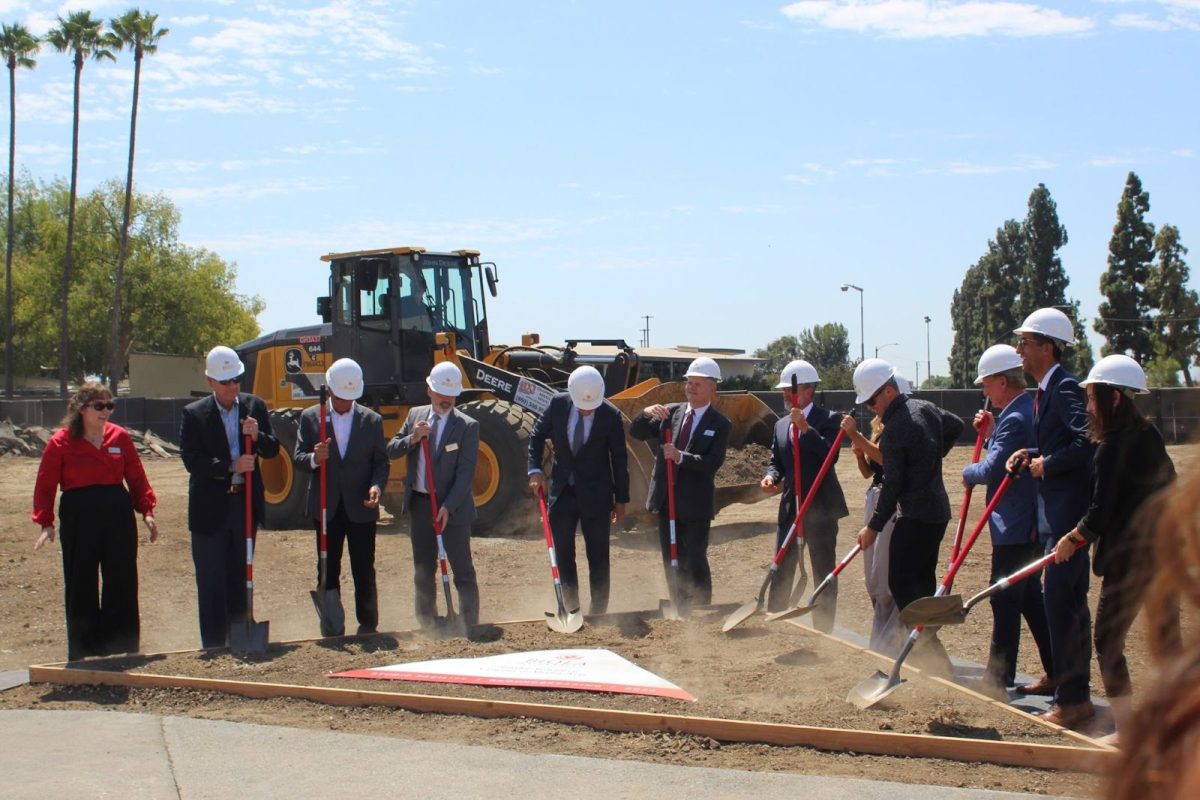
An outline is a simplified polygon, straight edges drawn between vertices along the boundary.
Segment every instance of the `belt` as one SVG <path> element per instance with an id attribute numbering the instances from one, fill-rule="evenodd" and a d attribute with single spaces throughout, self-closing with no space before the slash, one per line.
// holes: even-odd
<path id="1" fill-rule="evenodd" d="M 414 489 L 411 493 L 412 496 L 423 497 L 428 497 L 428 493 L 415 490 Z"/>
<path id="2" fill-rule="evenodd" d="M 246 487 L 246 483 L 231 483 L 227 489 L 228 494 L 235 495 L 243 494 Z"/>

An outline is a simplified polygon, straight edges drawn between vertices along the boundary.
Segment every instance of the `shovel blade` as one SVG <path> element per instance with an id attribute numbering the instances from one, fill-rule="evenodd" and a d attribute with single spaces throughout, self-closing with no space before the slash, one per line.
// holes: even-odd
<path id="1" fill-rule="evenodd" d="M 545 612 L 547 625 L 553 631 L 566 634 L 574 633 L 581 629 L 584 623 L 583 615 L 577 609 L 570 611 L 560 608 L 558 612 Z"/>
<path id="2" fill-rule="evenodd" d="M 345 631 L 345 614 L 340 598 L 340 591 L 317 589 L 309 592 L 319 619 L 321 635 L 325 637 L 342 636 Z"/>
<path id="3" fill-rule="evenodd" d="M 782 621 L 805 615 L 812 612 L 816 606 L 814 603 L 801 606 L 797 606 L 778 612 L 766 615 L 765 621 L 768 622 Z"/>
<path id="4" fill-rule="evenodd" d="M 903 680 L 898 678 L 893 684 L 888 674 L 878 671 L 874 675 L 853 687 L 847 697 L 847 701 L 858 708 L 864 710 L 873 706 L 885 699 L 902 684 Z"/>
<path id="5" fill-rule="evenodd" d="M 743 605 L 727 617 L 722 627 L 722 632 L 729 632 L 744 622 L 755 614 L 761 607 L 761 603 L 756 600 L 747 603 Z"/>
<path id="6" fill-rule="evenodd" d="M 268 651 L 269 629 L 269 622 L 249 619 L 244 622 L 235 623 L 230 626 L 228 634 L 231 650 L 234 654 L 241 655 L 252 653 L 264 653 Z"/>
<path id="7" fill-rule="evenodd" d="M 967 614 L 961 595 L 945 595 L 920 598 L 909 603 L 900 613 L 900 622 L 909 627 L 934 627 L 961 624 L 965 622 Z"/>
<path id="8" fill-rule="evenodd" d="M 661 619 L 672 621 L 679 621 L 683 619 L 678 606 L 669 599 L 661 599 L 659 603 Z"/>

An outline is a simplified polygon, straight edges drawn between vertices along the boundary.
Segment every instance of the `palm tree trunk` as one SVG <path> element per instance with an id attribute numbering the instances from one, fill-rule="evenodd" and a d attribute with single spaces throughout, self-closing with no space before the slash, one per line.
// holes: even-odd
<path id="1" fill-rule="evenodd" d="M 68 397 L 69 328 L 69 294 L 73 268 L 73 244 L 77 189 L 78 155 L 78 141 L 80 110 L 80 96 L 81 74 L 83 66 L 83 54 L 77 50 L 75 58 L 72 151 L 72 158 L 67 233 L 64 259 L 60 325 L 60 363 L 59 367 L 60 395 L 64 400 Z"/>
<path id="2" fill-rule="evenodd" d="M 131 202 L 134 166 L 137 115 L 140 84 L 140 72 L 142 60 L 142 54 L 139 47 L 135 52 L 135 69 L 133 90 L 127 171 L 123 215 L 115 279 L 114 298 L 111 331 L 111 351 L 109 367 L 109 378 L 112 395 L 116 398 L 118 391 L 118 383 L 123 372 L 124 362 L 120 332 L 124 265 L 127 257 L 129 232 L 131 213 Z"/>
<path id="3" fill-rule="evenodd" d="M 15 64 L 10 64 L 10 138 L 8 168 L 5 286 L 6 308 L 5 331 L 5 396 L 10 399 L 14 396 L 13 315 L 12 261 L 14 229 L 14 179 L 15 157 Z"/>

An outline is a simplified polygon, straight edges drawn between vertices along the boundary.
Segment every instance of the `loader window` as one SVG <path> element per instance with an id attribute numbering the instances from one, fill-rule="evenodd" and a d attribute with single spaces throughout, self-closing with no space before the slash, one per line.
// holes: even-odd
<path id="1" fill-rule="evenodd" d="M 334 312 L 335 322 L 342 325 L 352 325 L 353 316 L 352 299 L 353 301 L 351 274 L 345 273 L 338 278 L 334 299 Z"/>
<path id="2" fill-rule="evenodd" d="M 390 329 L 388 301 L 392 299 L 388 296 L 391 280 L 385 273 L 377 279 L 374 286 L 369 289 L 359 289 L 359 317 L 361 326 L 369 329 L 386 331 Z"/>

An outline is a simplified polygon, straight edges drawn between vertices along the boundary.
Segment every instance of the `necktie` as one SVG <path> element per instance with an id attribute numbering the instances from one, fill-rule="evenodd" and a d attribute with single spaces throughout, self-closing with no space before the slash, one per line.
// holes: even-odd
<path id="1" fill-rule="evenodd" d="M 693 412 L 690 408 L 686 414 L 680 431 L 676 445 L 677 449 L 682 451 L 686 449 L 692 431 L 693 419 Z"/>
<path id="2" fill-rule="evenodd" d="M 572 434 L 571 443 L 571 450 L 573 455 L 577 455 L 583 446 L 585 441 L 585 427 L 584 416 L 578 413 L 577 422 Z"/>
<path id="3" fill-rule="evenodd" d="M 1040 404 L 1044 394 L 1044 390 L 1039 387 L 1036 393 L 1035 398 L 1035 415 L 1039 413 Z"/>
<path id="4" fill-rule="evenodd" d="M 431 462 L 436 458 L 437 452 L 438 430 L 440 419 L 439 415 L 433 414 L 430 423 L 430 427 L 429 440 L 431 452 L 430 460 Z M 426 480 L 426 493 L 432 493 L 432 487 L 434 484 L 434 477 L 428 473 L 427 469 Z"/>

